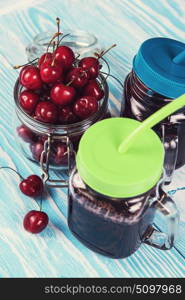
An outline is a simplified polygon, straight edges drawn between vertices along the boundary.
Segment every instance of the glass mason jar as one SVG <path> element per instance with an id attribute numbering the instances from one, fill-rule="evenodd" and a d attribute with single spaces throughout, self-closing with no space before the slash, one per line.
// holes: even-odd
<path id="1" fill-rule="evenodd" d="M 100 46 L 96 37 L 92 34 L 88 32 L 81 30 L 68 30 L 66 29 L 63 35 L 70 34 L 62 40 L 62 45 L 69 46 L 74 52 L 77 56 L 79 54 L 81 57 L 86 56 L 90 56 L 95 52 L 99 51 L 101 49 L 102 45 Z M 26 51 L 28 58 L 29 61 L 31 61 L 38 57 L 40 57 L 46 50 L 49 42 L 54 34 L 54 32 L 48 32 L 50 31 L 46 32 L 42 32 L 38 34 L 34 37 L 33 42 L 26 47 Z"/>
<path id="2" fill-rule="evenodd" d="M 133 64 L 133 69 L 127 76 L 125 80 L 121 112 L 120 116 L 132 118 L 140 121 L 144 120 L 156 111 L 185 92 L 185 72 L 184 74 L 185 61 L 183 55 L 183 62 L 179 57 L 185 49 L 185 44 L 170 39 L 160 38 L 154 38 L 144 42 L 141 46 L 138 53 L 134 59 Z M 172 177 L 173 171 L 185 164 L 185 109 L 183 108 L 167 118 L 153 128 L 162 140 L 164 145 L 166 154 L 165 157 L 164 166 L 167 174 L 166 183 L 170 182 Z"/>
<path id="3" fill-rule="evenodd" d="M 77 164 L 70 175 L 68 197 L 69 197 L 68 220 L 68 225 L 71 231 L 79 241 L 92 250 L 106 256 L 113 258 L 124 258 L 130 256 L 139 248 L 142 243 L 145 243 L 163 250 L 169 249 L 173 246 L 178 226 L 179 218 L 178 212 L 175 204 L 169 196 L 163 191 L 162 187 L 164 180 L 162 172 L 164 153 L 163 147 L 157 135 L 153 132 L 147 133 L 136 145 L 137 152 L 130 151 L 130 155 L 119 154 L 113 145 L 118 145 L 121 140 L 136 126 L 138 126 L 138 122 L 129 119 L 113 118 L 112 119 L 100 121 L 87 130 L 81 140 L 76 160 Z M 157 212 L 161 213 L 167 225 L 167 232 L 160 232 L 153 227 L 154 217 Z M 143 163 L 148 166 L 147 170 L 143 170 Z M 96 135 L 96 144 L 93 144 L 93 140 Z"/>
<path id="4" fill-rule="evenodd" d="M 111 117 L 108 106 L 108 92 L 109 94 L 108 86 L 102 75 L 97 78 L 104 90 L 104 97 L 99 102 L 99 108 L 97 112 L 86 119 L 82 121 L 71 124 L 61 125 L 50 124 L 41 122 L 35 119 L 23 111 L 19 104 L 19 94 L 24 89 L 17 79 L 14 90 L 15 109 L 16 113 L 15 117 L 14 126 L 16 132 L 15 136 L 22 152 L 28 159 L 36 163 L 40 163 L 43 172 L 47 177 L 49 168 L 59 170 L 66 170 L 71 169 L 74 161 L 74 154 L 77 150 L 80 139 L 84 132 L 94 123 L 102 119 Z M 46 182 L 48 185 L 53 183 L 48 177 Z"/>

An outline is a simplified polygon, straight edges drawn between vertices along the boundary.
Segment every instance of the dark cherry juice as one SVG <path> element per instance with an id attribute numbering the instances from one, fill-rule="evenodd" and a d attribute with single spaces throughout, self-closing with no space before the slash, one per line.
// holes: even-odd
<path id="1" fill-rule="evenodd" d="M 104 196 L 101 195 L 84 185 L 77 172 L 72 177 L 70 184 L 69 195 L 69 201 L 68 224 L 70 229 L 77 239 L 78 239 L 90 249 L 103 255 L 113 258 L 123 258 L 128 256 L 137 250 L 148 227 L 153 221 L 155 210 L 149 206 L 149 198 L 154 194 L 154 189 L 140 196 L 134 198 L 122 199 L 115 199 Z"/>
<path id="2" fill-rule="evenodd" d="M 120 116 L 125 117 L 132 118 L 142 122 L 144 120 L 165 105 L 174 100 L 165 97 L 155 92 L 149 88 L 140 80 L 133 70 L 127 77 L 124 85 L 125 89 L 124 90 L 122 103 L 121 112 Z M 176 168 L 182 167 L 185 163 L 185 110 L 182 109 L 177 112 L 171 116 L 164 120 L 159 124 L 153 128 L 162 140 L 166 138 L 170 140 L 178 138 L 178 150 L 177 155 Z M 166 140 L 166 144 L 168 143 Z"/>

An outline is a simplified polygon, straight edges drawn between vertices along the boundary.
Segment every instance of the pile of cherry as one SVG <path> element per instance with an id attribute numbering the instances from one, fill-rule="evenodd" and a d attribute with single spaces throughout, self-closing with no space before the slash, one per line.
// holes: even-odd
<path id="1" fill-rule="evenodd" d="M 26 89 L 21 92 L 19 96 L 19 104 L 24 111 L 35 119 L 42 122 L 56 124 L 58 125 L 69 124 L 81 121 L 89 117 L 98 110 L 98 102 L 104 97 L 104 91 L 97 79 L 101 67 L 100 60 L 103 54 L 103 53 L 98 57 L 85 57 L 81 59 L 76 59 L 74 53 L 70 47 L 59 44 L 56 48 L 53 53 L 49 52 L 44 53 L 37 61 L 34 65 L 25 65 L 21 70 L 19 76 L 19 81 Z M 58 33 L 54 35 L 57 37 Z"/>
<path id="2" fill-rule="evenodd" d="M 34 119 L 49 124 L 63 125 L 72 124 L 87 119 L 98 111 L 100 101 L 104 96 L 104 90 L 98 79 L 101 67 L 101 60 L 107 63 L 103 56 L 116 45 L 113 45 L 107 50 L 100 53 L 95 53 L 95 56 L 91 56 L 80 59 L 78 55 L 77 59 L 73 51 L 70 47 L 60 44 L 66 35 L 61 35 L 58 28 L 58 31 L 49 42 L 46 53 L 43 53 L 40 58 L 35 59 L 33 62 L 22 66 L 14 66 L 15 69 L 22 67 L 19 76 L 19 81 L 23 88 L 19 95 L 19 104 L 23 111 Z M 44 148 L 44 144 L 46 137 L 37 135 L 23 124 L 17 128 L 17 132 L 24 142 L 30 143 L 30 150 L 35 161 L 40 161 L 41 154 Z M 54 165 L 67 165 L 67 149 L 65 143 L 53 141 L 52 146 L 52 152 L 50 156 L 50 162 Z M 78 144 L 78 139 L 74 141 L 74 149 Z M 53 52 L 48 52 L 52 44 Z M 60 35 L 63 38 L 59 39 Z"/>
<path id="3" fill-rule="evenodd" d="M 46 123 L 50 123 L 58 125 L 64 125 L 79 122 L 89 117 L 98 110 L 98 102 L 104 97 L 104 92 L 97 79 L 101 65 L 96 57 L 85 57 L 80 60 L 76 60 L 72 49 L 66 46 L 62 45 L 56 48 L 53 53 L 49 52 L 44 53 L 37 61 L 34 65 L 25 65 L 21 70 L 19 76 L 19 81 L 25 89 L 19 94 L 19 103 L 22 109 L 36 120 Z M 18 134 L 25 142 L 30 143 L 30 149 L 34 160 L 39 161 L 44 147 L 45 136 L 39 137 L 24 125 L 22 125 L 16 129 Z M 50 158 L 50 162 L 55 165 L 65 165 L 67 162 L 67 150 L 66 145 L 60 142 L 54 142 L 52 145 L 52 152 Z"/>

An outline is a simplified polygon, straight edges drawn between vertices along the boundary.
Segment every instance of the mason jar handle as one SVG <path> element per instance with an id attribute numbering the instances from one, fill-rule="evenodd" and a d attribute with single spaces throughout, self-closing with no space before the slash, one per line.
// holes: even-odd
<path id="1" fill-rule="evenodd" d="M 52 179 L 50 178 L 49 167 L 49 161 L 51 150 L 51 142 L 53 137 L 52 134 L 48 134 L 48 138 L 44 143 L 44 149 L 41 154 L 40 160 L 40 164 L 42 171 L 42 178 L 45 184 L 50 187 L 55 187 L 64 188 L 68 187 L 68 180 L 59 179 L 61 180 Z M 71 164 L 71 160 L 70 157 L 72 152 L 74 155 L 74 152 L 72 144 L 68 136 L 64 136 L 63 139 L 65 139 L 66 144 L 67 148 L 67 152 L 68 170 L 68 176 L 70 173 L 72 168 Z"/>
<path id="2" fill-rule="evenodd" d="M 174 125 L 176 124 L 162 124 L 162 138 L 165 150 L 165 154 L 164 165 L 166 176 L 165 180 L 165 184 L 170 184 L 173 174 L 175 170 L 177 158 L 178 150 L 178 131 L 177 126 Z"/>
<path id="3" fill-rule="evenodd" d="M 175 203 L 174 202 L 166 193 L 162 191 L 162 193 L 160 199 L 155 201 L 152 205 L 152 209 L 157 209 L 157 212 L 161 213 L 165 219 L 167 223 L 167 233 L 161 232 L 157 230 L 152 226 L 149 226 L 143 237 L 143 242 L 149 245 L 162 250 L 167 250 L 171 249 L 174 245 L 175 239 L 177 235 L 179 223 L 179 213 Z"/>

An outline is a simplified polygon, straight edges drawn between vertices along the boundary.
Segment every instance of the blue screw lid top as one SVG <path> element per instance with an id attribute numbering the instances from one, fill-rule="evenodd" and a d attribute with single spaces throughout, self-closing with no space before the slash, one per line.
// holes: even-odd
<path id="1" fill-rule="evenodd" d="M 157 93 L 169 98 L 175 98 L 185 93 L 185 44 L 181 42 L 172 39 L 166 38 L 153 38 L 145 41 L 141 46 L 137 54 L 134 59 L 133 64 L 133 69 L 136 74 L 143 83 L 148 87 Z"/>

